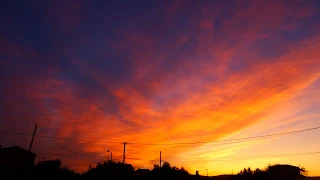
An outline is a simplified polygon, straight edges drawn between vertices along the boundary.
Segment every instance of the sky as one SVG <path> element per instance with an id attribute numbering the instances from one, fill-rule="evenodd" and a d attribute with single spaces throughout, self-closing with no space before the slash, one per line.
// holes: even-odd
<path id="1" fill-rule="evenodd" d="M 126 162 L 137 168 L 153 168 L 153 164 L 159 164 L 160 150 L 164 160 L 178 167 L 184 166 L 193 175 L 197 169 L 201 175 L 211 175 L 236 173 L 245 167 L 264 168 L 269 164 L 279 163 L 306 167 L 310 176 L 320 175 L 318 164 L 320 160 L 320 129 L 316 129 L 320 124 L 320 20 L 320 2 L 316 0 L 258 1 L 250 0 L 232 1 L 191 1 L 187 0 L 171 1 L 105 1 L 101 0 L 85 1 L 43 0 L 17 1 L 4 0 L 0 6 L 0 82 L 0 130 L 25 134 L 21 135 L 0 131 L 0 143 L 2 147 L 19 146 L 28 150 L 35 124 L 39 125 L 31 151 L 37 154 L 36 161 L 47 159 L 60 158 L 64 164 L 78 172 L 86 171 L 90 165 L 106 161 L 111 154 L 113 160 L 122 162 L 124 141 L 126 144 Z M 50 139 L 43 136 L 59 138 Z"/>

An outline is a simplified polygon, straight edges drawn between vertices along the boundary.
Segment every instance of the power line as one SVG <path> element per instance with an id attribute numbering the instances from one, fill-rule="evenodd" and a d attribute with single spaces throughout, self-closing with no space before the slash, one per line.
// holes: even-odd
<path id="1" fill-rule="evenodd" d="M 283 157 L 298 156 L 311 155 L 316 154 L 320 154 L 320 151 L 315 151 L 313 152 L 307 152 L 293 153 L 281 154 L 275 155 L 277 154 L 269 155 L 252 156 L 248 156 L 230 157 L 223 158 L 209 159 L 190 159 L 180 160 L 183 161 L 216 161 L 214 162 L 221 161 L 227 161 L 238 160 L 236 161 L 243 160 L 259 158 L 276 158 Z"/>
<path id="2" fill-rule="evenodd" d="M 103 151 L 101 152 L 87 153 L 83 152 L 85 153 L 70 154 L 56 153 L 51 153 L 47 152 L 49 153 L 43 152 L 39 152 L 35 154 L 41 155 L 45 155 L 58 156 L 80 156 L 78 157 L 87 156 L 96 156 L 104 153 L 108 151 Z"/>
<path id="3" fill-rule="evenodd" d="M 38 127 L 45 136 L 52 142 L 59 147 L 72 153 L 77 154 L 79 154 L 75 152 L 62 146 L 58 144 L 54 141 L 48 136 L 46 134 L 41 128 L 38 124 Z"/>
<path id="4" fill-rule="evenodd" d="M 94 140 L 86 140 L 78 139 L 66 138 L 58 137 L 48 136 L 38 135 L 34 135 L 37 137 L 43 138 L 47 138 L 59 140 L 74 141 L 82 142 L 93 143 L 109 144 L 114 143 L 123 143 L 119 141 L 120 142 L 109 142 Z M 20 135 L 28 136 L 32 136 L 32 134 L 17 132 L 12 131 L 0 130 L 0 132 L 4 133 Z"/>
<path id="5" fill-rule="evenodd" d="M 223 140 L 217 141 L 210 141 L 196 142 L 178 143 L 165 143 L 161 144 L 153 143 L 132 143 L 130 144 L 145 145 L 170 145 L 181 144 L 179 145 L 187 144 L 185 145 L 192 144 L 198 144 L 215 143 L 224 142 L 235 141 L 248 140 L 260 138 L 268 138 L 281 136 L 291 134 L 299 133 L 313 130 L 320 129 L 320 125 L 319 127 L 317 127 L 305 129 L 298 130 L 285 132 L 281 133 L 270 134 L 266 135 L 255 136 L 242 138 L 232 139 Z"/>
<path id="6" fill-rule="evenodd" d="M 69 154 L 59 153 L 43 152 L 37 152 L 36 154 L 40 155 L 53 156 L 61 156 L 80 157 L 91 156 L 95 156 L 103 154 L 109 151 L 110 150 L 103 150 L 105 151 L 93 152 L 77 152 L 77 154 Z M 120 145 L 116 146 L 115 146 L 114 150 L 115 149 L 119 148 Z"/>
<path id="7" fill-rule="evenodd" d="M 32 136 L 32 134 L 29 134 L 17 132 L 10 131 L 0 130 L 0 132 L 5 133 L 14 134 L 19 135 Z M 38 137 L 40 136 L 34 135 Z M 43 137 L 44 137 L 44 136 L 43 135 Z"/>
<path id="8" fill-rule="evenodd" d="M 260 158 L 277 158 L 295 156 L 302 156 L 307 155 L 320 154 L 320 151 L 315 151 L 313 152 L 302 152 L 296 153 L 278 154 L 267 155 L 253 156 L 248 156 L 230 157 L 225 158 L 207 159 L 180 159 L 178 160 L 183 162 L 187 161 L 208 161 L 223 162 L 228 161 L 226 162 L 235 161 L 244 160 Z M 147 160 L 142 158 L 127 157 L 126 158 L 126 159 L 133 160 Z M 54 155 L 64 155 L 62 156 L 69 155 L 79 157 L 83 156 L 82 155 L 78 156 L 74 154 L 51 154 Z M 44 155 L 47 153 L 37 153 L 40 155 Z M 152 161 L 157 161 L 157 159 L 152 159 Z M 165 160 L 162 160 L 162 162 L 165 162 Z"/>
<path id="9" fill-rule="evenodd" d="M 194 142 L 178 143 L 180 142 L 172 143 L 131 143 L 129 144 L 136 145 L 142 145 L 140 146 L 149 145 L 194 145 L 198 144 L 215 143 L 228 142 L 237 141 L 241 141 L 248 140 L 246 141 L 253 140 L 271 138 L 286 135 L 299 133 L 314 130 L 320 129 L 320 126 L 312 128 L 311 128 L 285 132 L 265 135 L 255 136 L 240 138 L 223 140 L 211 141 Z M 38 137 L 42 137 L 52 139 L 62 140 L 73 141 L 83 142 L 94 143 L 119 143 L 123 144 L 123 142 L 107 142 L 95 140 L 91 140 L 73 139 L 69 138 L 53 137 L 37 135 L 34 136 Z M 32 136 L 32 134 L 17 132 L 10 131 L 0 130 L 0 132 L 5 133 L 7 133 L 19 135 Z M 195 146 L 191 146 L 189 147 L 193 147 Z"/>
<path id="10" fill-rule="evenodd" d="M 209 161 L 222 162 L 226 161 L 228 162 L 233 161 L 237 161 L 236 163 L 242 163 L 238 161 L 240 160 L 245 160 L 258 158 L 269 157 L 267 158 L 277 157 L 281 157 L 298 156 L 309 155 L 316 154 L 320 154 L 320 151 L 316 151 L 312 152 L 306 152 L 294 153 L 284 154 L 272 155 L 254 156 L 245 156 L 233 157 L 222 159 L 224 158 L 212 159 L 189 159 L 183 160 L 179 159 L 178 161 L 199 161 Z M 148 159 L 130 157 L 126 157 L 126 159 L 130 160 L 143 161 L 154 161 L 154 162 L 158 161 L 158 159 L 146 160 Z M 162 162 L 173 162 L 175 161 L 169 160 L 162 160 Z M 234 163 L 236 162 L 231 162 Z"/>
<path id="11" fill-rule="evenodd" d="M 320 151 L 316 151 L 312 152 L 304 152 L 296 153 L 278 154 L 269 155 L 253 156 L 244 156 L 224 158 L 208 159 L 199 159 L 201 158 L 195 159 L 188 159 L 182 160 L 184 159 L 179 159 L 178 161 L 212 161 L 227 161 L 236 160 L 249 159 L 262 158 L 266 157 L 270 158 L 283 157 L 298 156 L 311 155 L 316 154 L 320 154 Z M 143 159 L 139 158 L 141 159 L 132 158 L 128 158 L 128 159 L 143 160 Z"/>
<path id="12" fill-rule="evenodd" d="M 294 153 L 281 154 L 275 155 L 270 155 L 254 156 L 246 156 L 234 157 L 224 158 L 225 160 L 232 159 L 236 160 L 241 159 L 254 158 L 269 157 L 271 158 L 276 157 L 282 157 L 297 156 L 310 155 L 315 154 L 319 154 L 320 152 L 320 151 L 313 151 L 315 152 L 310 152 Z M 220 160 L 218 157 L 216 160 Z"/>

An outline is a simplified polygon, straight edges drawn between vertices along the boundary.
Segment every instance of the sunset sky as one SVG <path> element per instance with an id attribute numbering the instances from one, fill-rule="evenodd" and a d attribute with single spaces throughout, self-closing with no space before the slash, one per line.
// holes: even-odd
<path id="1" fill-rule="evenodd" d="M 37 155 L 36 161 L 47 159 L 59 158 L 71 168 L 79 172 L 87 170 L 88 166 L 107 160 L 111 150 L 113 160 L 122 162 L 123 142 L 127 142 L 126 149 L 126 162 L 137 168 L 153 168 L 153 164 L 159 164 L 159 151 L 162 151 L 162 159 L 178 167 L 184 166 L 193 175 L 197 169 L 202 175 L 206 175 L 206 168 L 211 175 L 238 173 L 243 167 L 264 168 L 269 164 L 279 163 L 305 167 L 311 176 L 320 175 L 320 129 L 309 129 L 320 127 L 320 1 L 316 0 L 238 0 L 219 1 L 209 0 L 154 1 L 96 0 L 92 1 L 62 0 L 48 1 L 38 0 L 22 1 L 5 0 L 0 3 L 0 82 L 0 130 L 32 135 L 35 124 L 40 125 L 35 135 L 62 138 L 53 140 L 57 145 L 45 137 L 36 137 L 32 149 Z M 0 132 L 0 143 L 2 147 L 19 146 L 28 150 L 32 136 Z M 288 134 L 273 135 L 292 131 Z M 263 138 L 246 138 L 258 136 Z"/>

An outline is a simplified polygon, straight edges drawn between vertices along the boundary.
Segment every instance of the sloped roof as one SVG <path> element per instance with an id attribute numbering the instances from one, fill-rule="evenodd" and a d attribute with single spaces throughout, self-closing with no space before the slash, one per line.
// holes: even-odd
<path id="1" fill-rule="evenodd" d="M 24 149 L 19 146 L 13 146 L 11 147 L 2 148 L 0 149 L 0 153 L 3 152 L 9 152 L 15 150 L 22 151 L 20 152 L 28 153 L 35 156 L 37 155 L 31 152 L 29 152 L 29 151 Z"/>
<path id="2" fill-rule="evenodd" d="M 137 170 L 135 171 L 142 172 L 149 172 L 151 170 L 147 169 L 140 168 Z"/>

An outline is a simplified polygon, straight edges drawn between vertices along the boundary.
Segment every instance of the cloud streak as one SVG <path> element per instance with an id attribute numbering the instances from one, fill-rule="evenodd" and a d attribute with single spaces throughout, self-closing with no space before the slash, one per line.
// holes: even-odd
<path id="1" fill-rule="evenodd" d="M 113 4 L 114 8 L 123 12 L 98 15 L 98 3 L 87 4 L 81 2 L 67 6 L 60 12 L 58 2 L 49 12 L 41 4 L 20 12 L 30 17 L 32 13 L 43 14 L 43 19 L 34 19 L 42 26 L 51 26 L 55 28 L 43 32 L 58 38 L 50 39 L 44 47 L 30 41 L 26 36 L 36 37 L 35 32 L 27 31 L 22 33 L 10 26 L 0 32 L 1 57 L 2 82 L 6 85 L 1 88 L 1 128 L 30 133 L 34 124 L 38 123 L 49 136 L 100 141 L 95 143 L 75 142 L 56 140 L 59 144 L 84 155 L 70 155 L 70 166 L 79 171 L 87 170 L 87 164 L 105 160 L 108 155 L 105 150 L 111 150 L 115 159 L 121 161 L 122 145 L 102 142 L 128 142 L 127 162 L 135 165 L 152 167 L 157 161 L 159 150 L 166 152 L 165 157 L 193 169 L 197 167 L 184 163 L 179 155 L 194 152 L 200 153 L 199 157 L 205 152 L 195 147 L 137 145 L 133 143 L 177 143 L 220 140 L 257 124 L 267 122 L 270 114 L 283 103 L 292 100 L 296 94 L 302 93 L 320 78 L 319 26 L 315 21 L 319 15 L 312 3 L 295 3 L 260 1 L 250 1 L 246 4 L 202 3 L 194 5 L 190 2 L 182 1 L 171 6 L 167 5 L 161 10 L 155 10 L 157 5 L 146 4 L 144 13 L 154 14 L 154 19 L 139 13 L 139 7 L 126 8 L 119 4 Z M 255 142 L 247 144 L 236 144 L 213 154 L 209 154 L 207 158 L 231 155 L 260 143 Z M 56 154 L 70 153 L 56 147 L 45 139 L 38 138 L 35 143 L 35 151 L 51 153 L 54 146 Z M 10 146 L 17 141 L 23 148 L 28 146 L 28 137 L 7 136 L 0 139 Z M 284 124 L 297 122 L 312 112 L 291 117 Z M 204 143 L 201 147 L 208 151 L 217 151 Z M 306 106 L 319 101 L 306 100 L 301 106 Z M 18 40 L 12 38 L 14 34 L 20 34 L 22 38 Z M 64 158 L 64 156 L 46 154 L 47 156 Z M 125 16 L 124 9 L 133 15 Z M 85 153 L 98 153 L 89 157 Z M 91 21 L 93 29 L 88 28 Z M 6 17 L 10 16 L 10 12 L 6 12 Z"/>

